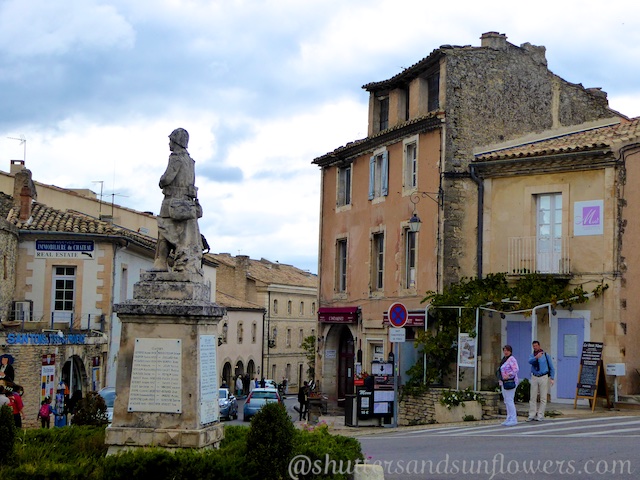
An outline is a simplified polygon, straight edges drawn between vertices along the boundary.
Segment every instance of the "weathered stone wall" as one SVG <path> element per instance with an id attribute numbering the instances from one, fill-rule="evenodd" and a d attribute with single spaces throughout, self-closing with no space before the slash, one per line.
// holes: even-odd
<path id="1" fill-rule="evenodd" d="M 402 426 L 431 424 L 436 422 L 435 405 L 440 400 L 443 390 L 440 388 L 432 388 L 420 395 L 412 396 L 405 396 L 400 400 L 398 414 L 398 425 Z M 490 418 L 498 415 L 498 411 L 500 399 L 500 394 L 496 392 L 480 392 L 486 401 L 483 407 L 483 418 Z"/>
<path id="2" fill-rule="evenodd" d="M 502 142 L 522 135 L 614 116 L 603 92 L 567 82 L 554 74 L 547 67 L 543 48 L 526 44 L 519 47 L 506 43 L 503 48 L 446 48 L 446 89 L 445 96 L 446 128 L 444 170 L 445 207 L 443 236 L 446 240 L 442 254 L 445 261 L 443 281 L 445 285 L 457 282 L 462 276 L 476 276 L 476 228 L 469 230 L 467 226 L 475 224 L 477 213 L 477 186 L 468 176 L 468 165 L 473 158 L 474 148 Z M 467 176 L 466 180 L 458 175 Z"/>
<path id="3" fill-rule="evenodd" d="M 5 220 L 0 218 L 0 249 L 1 255 L 0 262 L 0 321 L 6 321 L 10 319 L 11 308 L 14 297 L 16 277 L 16 262 L 18 238 L 18 232 L 17 228 Z"/>
<path id="4" fill-rule="evenodd" d="M 62 378 L 62 368 L 65 362 L 73 356 L 77 356 L 83 366 L 82 372 L 83 382 L 82 388 L 83 394 L 92 390 L 91 380 L 92 376 L 92 357 L 99 357 L 104 360 L 103 353 L 107 346 L 103 342 L 94 344 L 76 345 L 27 345 L 21 344 L 7 345 L 6 334 L 2 333 L 0 337 L 0 344 L 6 345 L 0 352 L 11 354 L 15 359 L 13 366 L 15 371 L 15 382 L 24 388 L 23 402 L 24 406 L 23 427 L 35 427 L 40 426 L 37 416 L 41 401 L 42 383 L 41 369 L 43 355 L 55 354 L 56 361 L 55 368 L 55 386 Z"/>

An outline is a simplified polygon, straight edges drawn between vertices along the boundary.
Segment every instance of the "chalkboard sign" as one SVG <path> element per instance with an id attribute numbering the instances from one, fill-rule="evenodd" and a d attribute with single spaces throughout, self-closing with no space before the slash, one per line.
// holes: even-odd
<path id="1" fill-rule="evenodd" d="M 578 398 L 589 398 L 592 408 L 592 412 L 595 408 L 597 395 L 604 396 L 609 404 L 609 400 L 606 387 L 606 380 L 602 364 L 602 357 L 603 343 L 593 342 L 584 342 L 583 344 L 578 381 L 576 388 L 576 396 L 574 402 L 574 409 L 576 408 Z"/>

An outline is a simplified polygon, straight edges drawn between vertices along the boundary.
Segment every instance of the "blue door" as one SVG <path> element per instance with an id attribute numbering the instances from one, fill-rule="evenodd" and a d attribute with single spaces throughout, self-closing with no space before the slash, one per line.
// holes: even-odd
<path id="1" fill-rule="evenodd" d="M 582 346 L 584 339 L 584 318 L 558 318 L 558 355 L 556 369 L 556 374 L 557 398 L 568 399 L 575 399 Z"/>
<path id="2" fill-rule="evenodd" d="M 532 343 L 531 321 L 507 321 L 507 344 L 511 345 L 513 349 L 513 355 L 518 362 L 519 370 L 518 376 L 521 381 L 524 378 L 530 379 L 530 367 L 528 363 L 529 356 L 532 352 L 531 341 Z"/>

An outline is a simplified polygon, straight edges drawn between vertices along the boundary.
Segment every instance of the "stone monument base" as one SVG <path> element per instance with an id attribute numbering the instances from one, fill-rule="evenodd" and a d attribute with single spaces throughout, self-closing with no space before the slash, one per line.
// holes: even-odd
<path id="1" fill-rule="evenodd" d="M 106 442 L 109 446 L 107 456 L 120 452 L 134 449 L 154 447 L 168 449 L 188 448 L 193 449 L 208 449 L 217 448 L 224 437 L 224 426 L 219 423 L 197 430 L 184 430 L 178 429 L 115 427 L 111 426 L 106 429 Z"/>

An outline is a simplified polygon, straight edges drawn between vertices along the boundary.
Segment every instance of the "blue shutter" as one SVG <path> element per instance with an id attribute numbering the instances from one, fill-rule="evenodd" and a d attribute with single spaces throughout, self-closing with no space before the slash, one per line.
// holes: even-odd
<path id="1" fill-rule="evenodd" d="M 382 161 L 381 184 L 381 192 L 382 196 L 387 196 L 389 188 L 388 189 L 388 184 L 389 156 L 388 151 L 384 151 Z"/>
<path id="2" fill-rule="evenodd" d="M 370 157 L 369 174 L 369 190 L 368 197 L 370 201 L 374 198 L 375 184 L 375 156 L 371 156 L 373 157 Z"/>

